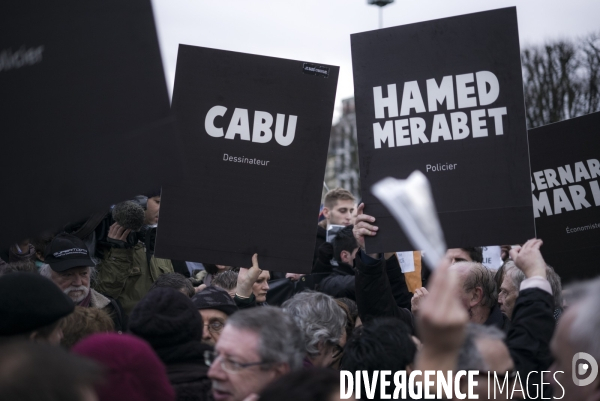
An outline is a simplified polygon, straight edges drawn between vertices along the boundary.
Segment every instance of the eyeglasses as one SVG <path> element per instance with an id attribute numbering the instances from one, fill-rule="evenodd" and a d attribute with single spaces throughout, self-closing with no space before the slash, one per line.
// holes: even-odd
<path id="1" fill-rule="evenodd" d="M 236 362 L 230 359 L 225 357 L 221 357 L 220 353 L 216 351 L 205 351 L 204 353 L 205 365 L 210 366 L 217 361 L 215 360 L 220 359 L 221 368 L 228 372 L 232 373 L 236 373 L 243 369 L 254 366 L 257 366 L 271 364 L 271 362 L 264 362 L 242 363 Z"/>
<path id="2" fill-rule="evenodd" d="M 223 330 L 224 326 L 224 323 L 218 320 L 213 320 L 206 324 L 204 324 L 204 327 L 208 327 L 208 331 L 212 333 L 219 333 Z"/>

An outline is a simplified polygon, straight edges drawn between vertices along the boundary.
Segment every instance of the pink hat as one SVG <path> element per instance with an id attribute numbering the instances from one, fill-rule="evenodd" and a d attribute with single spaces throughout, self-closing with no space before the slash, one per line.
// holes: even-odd
<path id="1" fill-rule="evenodd" d="M 71 351 L 75 353 L 97 361 L 107 369 L 106 380 L 97 389 L 98 396 L 100 401 L 175 401 L 175 393 L 168 379 L 165 367 L 153 350 L 146 342 L 132 335 L 111 333 L 103 333 L 90 336 L 72 347 Z"/>

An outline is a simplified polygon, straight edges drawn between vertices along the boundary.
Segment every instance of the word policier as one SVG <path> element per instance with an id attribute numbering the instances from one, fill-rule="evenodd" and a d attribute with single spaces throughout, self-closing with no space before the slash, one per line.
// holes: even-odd
<path id="1" fill-rule="evenodd" d="M 444 76 L 439 86 L 434 78 L 426 80 L 427 96 L 427 110 L 417 81 L 409 81 L 404 83 L 400 109 L 399 111 L 396 83 L 387 85 L 387 97 L 383 96 L 382 86 L 373 87 L 375 119 L 385 119 L 385 109 L 387 109 L 389 118 L 409 116 L 412 110 L 416 113 L 437 112 L 439 102 L 440 106 L 445 102 L 447 110 L 455 110 L 458 103 L 458 109 L 463 109 L 490 105 L 498 99 L 500 88 L 496 75 L 488 71 L 480 71 L 475 74 L 471 73 L 453 76 Z M 373 123 L 374 148 L 379 150 L 385 141 L 389 147 L 414 145 L 445 140 L 462 140 L 470 135 L 474 138 L 488 137 L 488 133 L 486 117 L 493 118 L 496 136 L 504 134 L 502 117 L 508 114 L 505 106 L 496 108 L 478 109 L 470 111 L 471 129 L 468 124 L 470 118 L 465 112 L 457 111 L 449 114 L 450 125 L 445 114 L 435 114 L 429 136 L 425 133 L 427 129 L 425 119 L 418 117 L 403 118 Z M 477 89 L 477 96 L 475 92 L 475 82 Z"/>

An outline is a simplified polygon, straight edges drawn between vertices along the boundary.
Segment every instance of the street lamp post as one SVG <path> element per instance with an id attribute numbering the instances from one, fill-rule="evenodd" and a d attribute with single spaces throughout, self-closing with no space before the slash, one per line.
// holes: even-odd
<path id="1" fill-rule="evenodd" d="M 394 0 L 367 0 L 368 4 L 373 5 L 375 5 L 379 7 L 379 26 L 380 30 L 383 26 L 382 15 L 382 8 L 385 6 L 394 2 Z"/>

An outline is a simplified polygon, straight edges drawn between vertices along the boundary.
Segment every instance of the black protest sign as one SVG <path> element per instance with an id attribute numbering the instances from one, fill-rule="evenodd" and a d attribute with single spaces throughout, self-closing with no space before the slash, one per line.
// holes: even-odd
<path id="1" fill-rule="evenodd" d="M 531 185 L 537 234 L 544 242 L 542 253 L 548 264 L 552 265 L 564 280 L 582 279 L 597 276 L 600 272 L 597 261 L 600 250 L 600 138 L 597 131 L 600 124 L 600 112 L 529 130 L 529 138 L 532 176 Z"/>
<path id="2" fill-rule="evenodd" d="M 251 266 L 251 256 L 257 252 L 261 269 L 302 273 L 310 272 L 315 244 L 318 215 L 339 67 L 197 47 L 180 45 L 179 49 L 172 108 L 177 117 L 186 152 L 185 184 L 163 187 L 160 221 L 156 249 L 157 256 L 174 259 L 246 267 Z"/>
<path id="3" fill-rule="evenodd" d="M 529 186 L 529 167 L 516 8 L 502 9 L 355 34 L 351 38 L 362 193 L 366 213 L 374 216 L 379 227 L 378 236 L 367 238 L 366 247 L 369 252 L 405 251 L 413 249 L 388 210 L 370 193 L 371 185 L 388 176 L 405 180 L 415 169 L 424 172 L 431 184 L 439 218 L 449 247 L 461 247 L 522 242 L 534 236 L 533 212 Z"/>
<path id="4" fill-rule="evenodd" d="M 0 7 L 0 119 L 2 134 L 0 138 L 0 169 L 3 173 L 3 193 L 0 210 L 1 215 L 0 248 L 29 236 L 34 237 L 44 230 L 53 230 L 101 210 L 107 210 L 111 204 L 150 191 L 157 191 L 168 177 L 181 175 L 181 165 L 174 135 L 169 100 L 150 0 L 29 1 L 4 1 Z"/>

